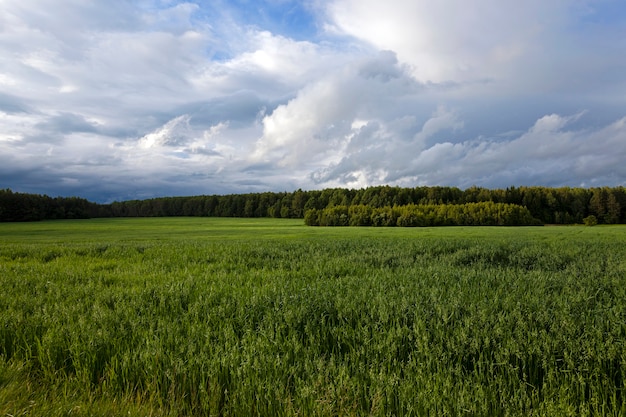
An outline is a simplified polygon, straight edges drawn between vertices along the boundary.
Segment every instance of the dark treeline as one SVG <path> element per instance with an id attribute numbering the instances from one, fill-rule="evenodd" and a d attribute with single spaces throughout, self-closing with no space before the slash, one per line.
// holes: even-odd
<path id="1" fill-rule="evenodd" d="M 413 205 L 459 205 L 484 202 L 511 204 L 526 207 L 533 217 L 546 224 L 566 224 L 583 223 L 583 219 L 592 215 L 602 224 L 626 223 L 626 187 L 575 188 L 521 187 L 511 187 L 504 189 L 492 189 L 473 187 L 464 190 L 454 187 L 424 187 L 406 188 L 386 186 L 377 186 L 363 189 L 345 189 L 339 188 L 310 191 L 278 192 L 180 197 L 169 197 L 98 204 L 79 198 L 58 198 L 29 194 L 14 193 L 9 190 L 0 190 L 0 221 L 20 221 L 71 218 L 104 217 L 210 216 L 219 217 L 253 217 L 304 218 L 306 211 L 312 209 L 320 210 L 336 206 L 364 206 L 375 208 Z"/>
<path id="2" fill-rule="evenodd" d="M 80 219 L 97 217 L 108 212 L 99 205 L 91 202 L 85 199 L 74 197 L 59 197 L 53 198 L 46 195 L 41 195 L 12 192 L 10 189 L 0 189 L 0 221 L 10 222 L 13 221 L 34 221 L 56 219 Z"/>

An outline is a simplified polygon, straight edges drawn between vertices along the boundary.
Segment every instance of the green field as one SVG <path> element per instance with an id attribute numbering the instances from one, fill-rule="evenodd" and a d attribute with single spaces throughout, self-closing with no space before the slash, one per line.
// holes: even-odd
<path id="1" fill-rule="evenodd" d="M 568 227 L 328 228 L 304 226 L 302 220 L 203 218 L 138 218 L 0 224 L 0 416 L 184 416 L 308 416 L 543 415 L 547 416 L 626 415 L 626 227 Z"/>

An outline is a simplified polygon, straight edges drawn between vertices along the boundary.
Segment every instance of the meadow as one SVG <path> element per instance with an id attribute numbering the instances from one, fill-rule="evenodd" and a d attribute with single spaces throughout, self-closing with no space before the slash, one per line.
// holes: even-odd
<path id="1" fill-rule="evenodd" d="M 368 227 L 306 227 L 301 219 L 165 218 L 105 219 L 0 224 L 0 416 L 405 416 L 446 415 L 545 416 L 626 415 L 626 230 L 625 226 L 378 228 Z"/>

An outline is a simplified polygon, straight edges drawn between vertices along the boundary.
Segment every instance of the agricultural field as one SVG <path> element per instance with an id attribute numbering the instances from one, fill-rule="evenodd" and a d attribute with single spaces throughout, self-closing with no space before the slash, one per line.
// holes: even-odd
<path id="1" fill-rule="evenodd" d="M 80 220 L 0 224 L 0 416 L 437 416 L 545 416 L 626 415 L 626 226 L 380 228 L 366 227 L 306 227 L 302 220 L 207 218 L 84 219 Z"/>

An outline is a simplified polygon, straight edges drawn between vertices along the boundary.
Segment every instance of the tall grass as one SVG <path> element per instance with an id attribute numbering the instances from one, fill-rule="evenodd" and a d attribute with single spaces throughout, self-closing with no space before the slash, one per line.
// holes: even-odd
<path id="1" fill-rule="evenodd" d="M 6 235 L 9 244 L 0 244 L 0 415 L 274 415 L 278 416 L 387 415 L 626 415 L 625 381 L 626 361 L 626 240 L 620 228 L 564 228 L 397 231 L 335 230 L 302 228 L 280 232 L 280 222 L 266 229 L 253 222 L 246 226 L 224 226 L 222 237 L 208 238 L 197 234 L 159 239 L 156 230 L 105 232 L 95 241 L 76 239 L 51 243 L 48 233 L 19 243 L 20 235 Z M 209 237 L 218 227 L 205 229 Z"/>

